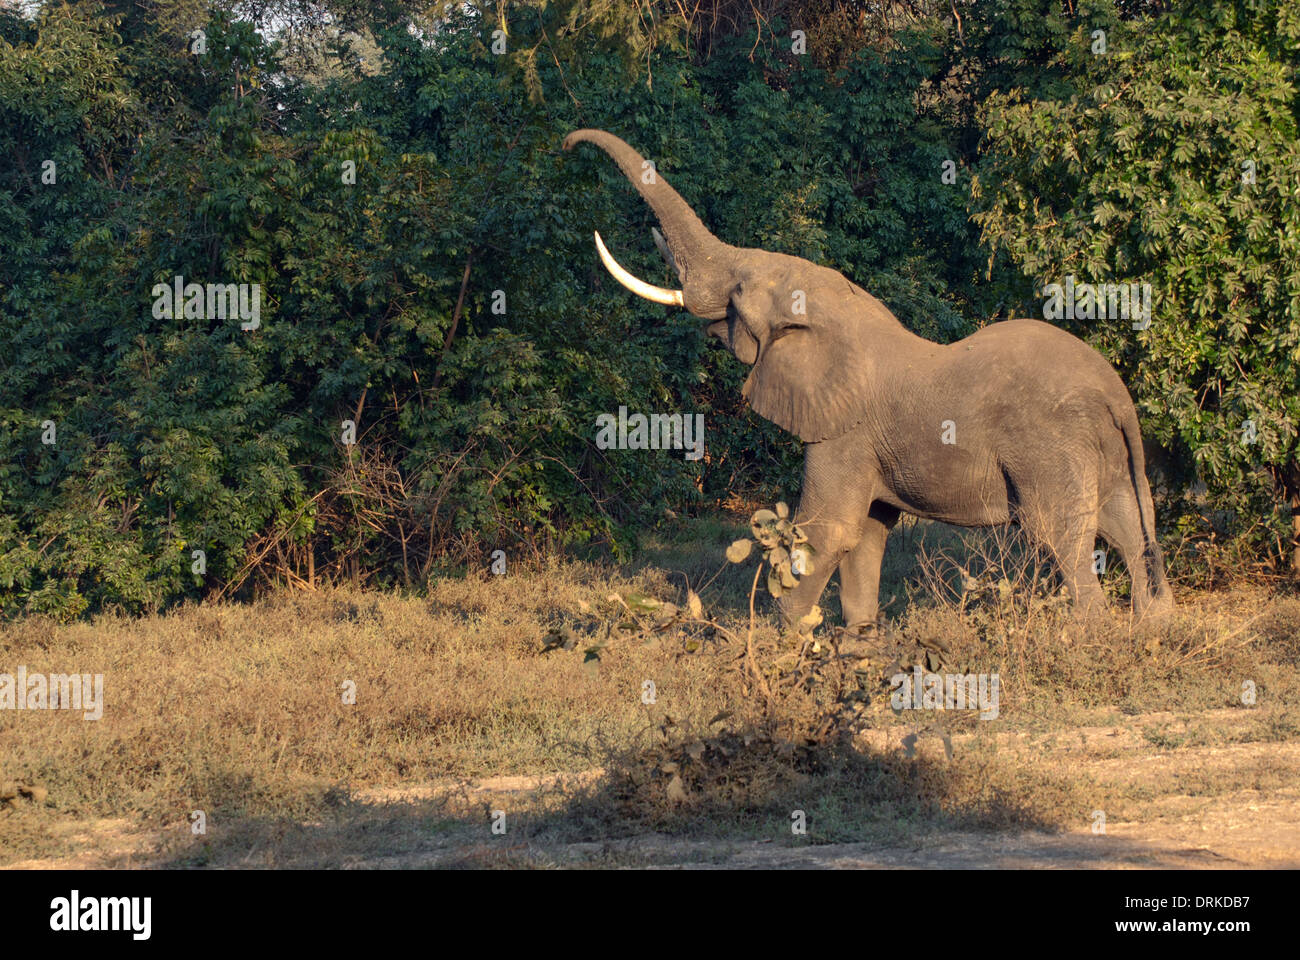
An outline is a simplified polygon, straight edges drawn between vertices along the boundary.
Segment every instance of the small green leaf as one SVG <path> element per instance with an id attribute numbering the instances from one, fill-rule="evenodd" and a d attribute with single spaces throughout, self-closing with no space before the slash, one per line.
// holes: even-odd
<path id="1" fill-rule="evenodd" d="M 774 546 L 778 538 L 775 529 L 778 519 L 776 514 L 769 510 L 760 509 L 751 516 L 751 531 L 755 539 L 766 547 Z"/>
<path id="2" fill-rule="evenodd" d="M 751 552 L 755 541 L 748 539 L 740 539 L 735 541 L 727 548 L 726 555 L 726 559 L 732 563 L 740 563 L 747 559 Z"/>
<path id="3" fill-rule="evenodd" d="M 770 570 L 767 579 L 767 589 L 770 595 L 776 598 L 780 598 L 783 593 L 780 576 L 774 570 Z"/>
<path id="4" fill-rule="evenodd" d="M 661 602 L 653 598 L 640 594 L 633 593 L 627 596 L 627 605 L 632 609 L 639 612 L 646 613 L 656 610 L 661 606 Z"/>
<path id="5" fill-rule="evenodd" d="M 784 562 L 775 567 L 779 575 L 783 588 L 792 589 L 798 585 L 798 581 L 792 572 L 788 563 Z"/>

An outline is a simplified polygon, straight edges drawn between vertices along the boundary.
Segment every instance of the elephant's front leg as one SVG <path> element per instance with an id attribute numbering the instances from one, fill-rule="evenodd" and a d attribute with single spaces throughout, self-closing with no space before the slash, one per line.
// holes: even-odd
<path id="1" fill-rule="evenodd" d="M 856 447 L 850 434 L 843 440 L 808 444 L 805 449 L 804 484 L 795 522 L 808 538 L 808 544 L 812 549 L 813 571 L 800 576 L 797 586 L 783 595 L 778 602 L 783 630 L 796 628 L 798 622 L 820 599 L 833 572 L 859 543 L 871 504 L 877 478 L 872 470 L 852 460 Z"/>
<path id="2" fill-rule="evenodd" d="M 878 619 L 879 587 L 882 562 L 888 534 L 899 518 L 899 510 L 882 503 L 874 503 L 863 525 L 860 539 L 839 564 L 842 608 L 847 633 L 868 637 L 875 634 Z"/>
<path id="3" fill-rule="evenodd" d="M 783 632 L 796 629 L 799 620 L 810 612 L 820 599 L 832 574 L 849 549 L 846 540 L 847 529 L 844 524 L 821 520 L 801 520 L 797 514 L 796 523 L 808 538 L 808 545 L 811 549 L 812 572 L 798 576 L 798 583 L 794 588 L 785 590 L 777 602 Z"/>

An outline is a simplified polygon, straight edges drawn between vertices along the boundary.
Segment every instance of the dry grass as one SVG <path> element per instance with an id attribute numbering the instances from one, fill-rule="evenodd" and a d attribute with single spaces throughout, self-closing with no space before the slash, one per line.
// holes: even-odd
<path id="1" fill-rule="evenodd" d="M 0 671 L 104 673 L 107 705 L 102 720 L 88 723 L 72 712 L 0 712 L 0 777 L 47 788 L 45 804 L 20 797 L 0 810 L 0 864 L 67 855 L 86 849 L 85 826 L 99 821 L 148 841 L 103 849 L 105 863 L 305 865 L 375 863 L 421 845 L 445 851 L 441 865 L 550 865 L 553 844 L 607 843 L 653 831 L 683 841 L 789 837 L 792 811 L 806 811 L 812 842 L 908 842 L 950 828 L 1057 827 L 1083 822 L 1096 805 L 1137 810 L 1165 788 L 1106 783 L 1070 765 L 1038 765 L 1004 743 L 1007 732 L 1039 735 L 1163 710 L 1170 720 L 1144 724 L 1145 742 L 1177 748 L 1295 740 L 1300 656 L 1300 599 L 1256 589 L 1182 596 L 1179 612 L 1156 628 L 1135 630 L 1121 619 L 1082 631 L 1020 576 L 1008 595 L 943 595 L 940 551 L 980 567 L 982 578 L 1018 569 L 986 542 L 968 547 L 951 530 L 911 530 L 891 543 L 882 597 L 894 597 L 896 637 L 947 644 L 953 665 L 1002 676 L 1000 719 L 986 724 L 966 714 L 897 715 L 877 704 L 869 715 L 870 737 L 807 739 L 809 719 L 827 707 L 828 683 L 797 685 L 768 712 L 744 695 L 736 645 L 719 637 L 688 655 L 677 631 L 608 646 L 596 662 L 584 662 L 583 647 L 538 656 L 542 635 L 557 622 L 599 628 L 602 597 L 637 592 L 679 601 L 724 569 L 701 596 L 720 626 L 744 636 L 751 570 L 721 565 L 721 550 L 741 528 L 716 519 L 680 525 L 637 568 L 554 561 L 506 576 L 442 581 L 422 597 L 350 591 L 285 592 L 250 605 L 192 606 L 138 621 L 110 616 L 64 627 L 38 618 L 0 627 Z M 1205 777 L 1198 790 L 1274 789 L 1282 774 L 1254 767 Z M 519 790 L 474 787 L 477 778 L 584 773 Z M 756 635 L 759 657 L 770 663 L 780 651 L 776 631 L 765 614 Z M 506 809 L 511 843 L 487 848 L 492 809 Z M 188 827 L 191 810 L 205 811 L 209 833 L 195 838 Z M 1243 681 L 1253 681 L 1260 701 L 1248 711 L 1240 701 Z M 922 735 L 911 757 L 898 744 L 909 732 Z M 1178 716 L 1218 710 L 1189 728 Z M 641 700 L 645 680 L 655 682 L 656 702 Z M 356 704 L 342 700 L 346 680 L 356 683 Z M 941 747 L 942 735 L 958 741 L 951 760 Z"/>

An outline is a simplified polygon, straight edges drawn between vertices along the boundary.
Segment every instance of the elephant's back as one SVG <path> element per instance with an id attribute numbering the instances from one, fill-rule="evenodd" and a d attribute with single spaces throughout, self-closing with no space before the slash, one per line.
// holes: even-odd
<path id="1" fill-rule="evenodd" d="M 1043 321 L 1032 319 L 1013 319 L 990 324 L 950 347 L 957 362 L 984 370 L 984 374 L 1018 379 L 1028 374 L 1043 378 L 1039 383 L 1058 393 L 1072 386 L 1089 386 L 1103 389 L 1110 395 L 1117 387 L 1127 398 L 1127 392 L 1117 372 L 1102 354 L 1077 336 Z"/>

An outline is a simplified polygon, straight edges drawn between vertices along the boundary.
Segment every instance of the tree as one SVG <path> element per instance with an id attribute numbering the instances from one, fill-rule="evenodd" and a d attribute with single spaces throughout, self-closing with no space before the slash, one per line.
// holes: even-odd
<path id="1" fill-rule="evenodd" d="M 1079 21 L 1056 66 L 1068 67 L 1069 89 L 1035 95 L 1013 88 L 990 96 L 980 116 L 987 134 L 975 188 L 975 218 L 994 253 L 1007 256 L 1024 278 L 1020 308 L 1041 315 L 1040 288 L 1073 275 L 1081 282 L 1150 283 L 1152 290 L 1151 326 L 1143 331 L 1120 319 L 1064 319 L 1119 365 L 1136 400 L 1149 438 L 1185 456 L 1187 483 L 1198 474 L 1206 484 L 1209 503 L 1236 532 L 1250 531 L 1276 555 L 1290 552 L 1292 570 L 1300 574 L 1300 519 L 1287 516 L 1300 506 L 1300 154 L 1296 51 L 1300 46 L 1300 11 L 1287 2 L 1212 1 L 1113 26 L 1101 52 L 1087 22 Z M 1199 511 L 1186 507 L 1180 523 L 1188 526 Z"/>

